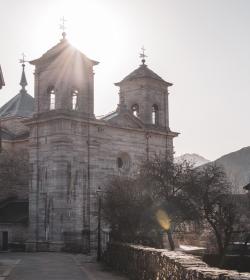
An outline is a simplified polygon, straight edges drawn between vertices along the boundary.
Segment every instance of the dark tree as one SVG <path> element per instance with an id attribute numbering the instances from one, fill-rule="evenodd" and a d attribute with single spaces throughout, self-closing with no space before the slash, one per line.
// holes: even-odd
<path id="1" fill-rule="evenodd" d="M 128 240 L 141 240 L 142 243 L 155 243 L 157 247 L 162 247 L 162 234 L 165 230 L 168 236 L 170 247 L 173 251 L 175 247 L 172 235 L 176 228 L 185 222 L 198 219 L 199 215 L 196 210 L 185 189 L 187 180 L 192 172 L 192 167 L 187 162 L 181 163 L 173 163 L 173 161 L 156 155 L 152 160 L 146 162 L 141 165 L 140 172 L 133 178 L 115 178 L 107 185 L 108 192 L 106 196 L 105 209 L 106 218 L 111 225 L 112 231 L 121 241 Z"/>
<path id="2" fill-rule="evenodd" d="M 151 199 L 148 195 L 140 182 L 135 178 L 113 177 L 108 183 L 106 192 L 104 198 L 104 213 L 106 220 L 110 225 L 112 230 L 112 239 L 117 241 L 137 243 L 158 247 L 161 247 L 158 228 L 152 215 L 152 206 L 153 204 Z"/>
<path id="3" fill-rule="evenodd" d="M 232 188 L 223 169 L 215 164 L 210 164 L 195 170 L 194 171 L 193 175 L 188 187 L 188 192 L 199 210 L 206 230 L 211 229 L 216 241 L 218 253 L 221 260 L 221 264 L 223 263 L 223 259 L 230 243 L 232 241 L 234 233 L 239 224 L 240 218 L 240 213 L 235 196 L 231 194 Z"/>
<path id="4" fill-rule="evenodd" d="M 201 228 L 208 232 L 212 232 L 216 241 L 218 253 L 222 261 L 229 246 L 235 237 L 237 232 L 246 233 L 241 219 L 242 211 L 237 198 L 231 192 L 232 188 L 225 173 L 221 167 L 211 164 L 199 168 L 195 168 L 187 162 L 175 163 L 171 160 L 156 155 L 152 160 L 147 161 L 141 165 L 140 170 L 134 178 L 126 178 L 118 177 L 114 178 L 108 183 L 104 209 L 107 221 L 110 223 L 113 234 L 117 240 L 131 242 L 149 243 L 154 246 L 161 247 L 162 231 L 166 232 L 168 237 L 170 248 L 175 250 L 174 235 L 179 228 L 191 223 L 196 224 Z M 249 235 L 243 234 L 247 241 Z"/>
<path id="5" fill-rule="evenodd" d="M 185 161 L 180 163 L 176 163 L 166 157 L 156 156 L 152 160 L 145 162 L 141 167 L 140 176 L 140 180 L 146 188 L 147 191 L 154 202 L 163 211 L 164 211 L 169 218 L 169 222 L 166 227 L 162 227 L 167 233 L 170 247 L 173 251 L 176 248 L 173 240 L 173 234 L 179 227 L 188 222 L 198 222 L 200 216 L 196 206 L 190 198 L 187 187 L 187 182 L 189 182 L 190 178 L 193 174 L 193 165 Z"/>

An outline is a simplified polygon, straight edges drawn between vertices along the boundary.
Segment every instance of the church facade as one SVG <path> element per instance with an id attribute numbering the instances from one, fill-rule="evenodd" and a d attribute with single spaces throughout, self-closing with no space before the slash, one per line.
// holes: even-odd
<path id="1" fill-rule="evenodd" d="M 90 252 L 97 248 L 98 189 L 105 191 L 106 182 L 114 175 L 130 176 L 136 172 L 141 162 L 146 160 L 157 153 L 173 156 L 173 140 L 178 134 L 170 130 L 169 125 L 168 99 L 170 83 L 165 81 L 146 66 L 144 57 L 139 67 L 115 85 L 119 88 L 119 103 L 116 110 L 99 119 L 94 116 L 94 74 L 93 69 L 99 62 L 90 59 L 72 46 L 63 34 L 62 40 L 39 58 L 30 62 L 35 68 L 35 82 L 33 112 L 28 116 L 21 117 L 22 124 L 28 134 L 22 140 L 29 153 L 29 163 L 30 173 L 28 195 L 29 210 L 27 234 L 25 241 L 27 251 L 71 251 Z M 8 118 L 8 114 L 2 114 L 4 105 L 0 110 L 2 120 Z M 8 124 L 5 131 L 10 131 L 13 126 Z M 5 105 L 5 112 L 14 107 Z M 25 101 L 30 98 L 26 96 Z"/>

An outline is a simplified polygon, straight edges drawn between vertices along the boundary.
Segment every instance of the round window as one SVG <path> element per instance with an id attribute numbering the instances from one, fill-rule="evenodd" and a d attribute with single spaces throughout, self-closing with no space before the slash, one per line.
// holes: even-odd
<path id="1" fill-rule="evenodd" d="M 121 157 L 118 157 L 117 160 L 117 164 L 118 168 L 122 168 L 123 166 L 123 161 Z"/>

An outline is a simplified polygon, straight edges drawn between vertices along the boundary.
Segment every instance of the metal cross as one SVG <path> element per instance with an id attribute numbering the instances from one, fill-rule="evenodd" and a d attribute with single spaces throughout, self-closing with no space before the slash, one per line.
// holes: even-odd
<path id="1" fill-rule="evenodd" d="M 22 57 L 20 60 L 19 58 L 19 62 L 23 64 L 28 61 L 25 60 L 26 55 L 23 53 L 22 54 L 21 53 Z"/>
<path id="2" fill-rule="evenodd" d="M 61 19 L 60 17 L 60 21 L 62 22 L 60 25 L 60 29 L 63 30 L 64 33 L 66 29 L 65 22 L 67 21 L 64 17 L 64 15 Z"/>
<path id="3" fill-rule="evenodd" d="M 145 52 L 146 48 L 145 50 L 144 46 L 141 48 L 142 52 L 141 54 L 140 52 L 140 58 L 142 58 L 142 63 L 145 64 L 145 59 L 147 56 L 146 57 Z"/>

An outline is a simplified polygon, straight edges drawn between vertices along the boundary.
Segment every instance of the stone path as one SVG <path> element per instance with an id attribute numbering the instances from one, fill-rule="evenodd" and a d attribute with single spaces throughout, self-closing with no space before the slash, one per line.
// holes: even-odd
<path id="1" fill-rule="evenodd" d="M 72 280 L 125 280 L 127 279 L 104 269 L 100 263 L 93 262 L 81 255 L 76 255 L 61 253 L 5 253 L 0 255 L 0 280 Z"/>
<path id="2" fill-rule="evenodd" d="M 15 266 L 19 263 L 19 260 L 18 259 L 16 260 L 5 258 L 1 258 L 0 256 L 0 280 L 2 280 L 6 279 L 6 278 L 10 273 Z"/>

